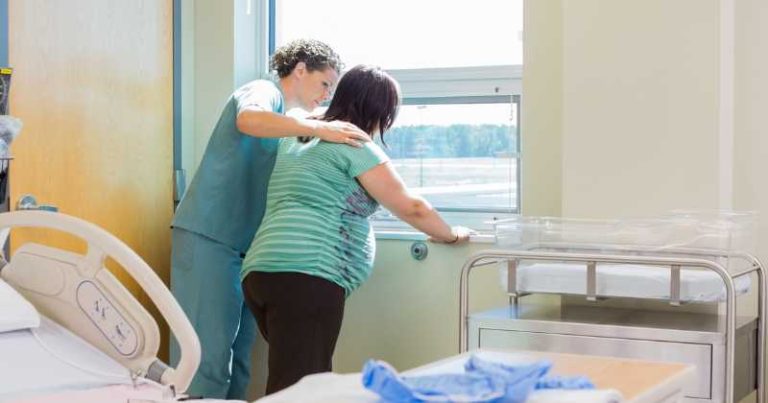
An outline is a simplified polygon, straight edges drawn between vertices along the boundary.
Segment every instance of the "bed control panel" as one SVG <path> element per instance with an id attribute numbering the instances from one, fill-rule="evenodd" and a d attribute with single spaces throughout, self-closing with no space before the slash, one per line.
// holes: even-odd
<path id="1" fill-rule="evenodd" d="M 120 312 L 112 303 L 108 297 L 102 292 L 94 282 L 88 281 L 83 281 L 78 285 L 76 293 L 76 299 L 78 305 L 88 317 L 95 326 L 103 333 L 106 338 L 122 355 L 129 356 L 136 352 L 138 345 L 138 340 L 137 333 Z"/>

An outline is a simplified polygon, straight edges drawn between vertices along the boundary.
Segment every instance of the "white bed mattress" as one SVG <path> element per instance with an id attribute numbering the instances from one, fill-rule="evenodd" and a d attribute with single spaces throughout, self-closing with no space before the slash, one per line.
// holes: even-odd
<path id="1" fill-rule="evenodd" d="M 51 320 L 43 317 L 39 328 L 0 333 L 0 400 L 3 401 L 68 390 L 76 390 L 131 383 L 128 370 L 115 361 Z"/>
<path id="2" fill-rule="evenodd" d="M 651 299 L 670 299 L 670 269 L 666 267 L 654 267 L 624 264 L 620 265 L 597 265 L 596 292 L 597 296 Z M 517 281 L 518 292 L 567 294 L 582 295 L 586 294 L 587 277 L 585 264 L 553 263 L 538 263 L 518 266 Z M 680 300 L 687 302 L 709 302 L 724 301 L 726 295 L 724 283 L 716 272 L 683 268 L 681 275 Z M 745 293 L 749 290 L 751 283 L 750 276 L 744 275 L 734 279 L 737 295 Z M 505 263 L 501 270 L 501 283 L 506 290 L 507 272 Z"/>
<path id="3" fill-rule="evenodd" d="M 38 327 L 40 323 L 40 316 L 34 306 L 26 300 L 13 288 L 0 278 L 0 333 L 22 329 Z"/>

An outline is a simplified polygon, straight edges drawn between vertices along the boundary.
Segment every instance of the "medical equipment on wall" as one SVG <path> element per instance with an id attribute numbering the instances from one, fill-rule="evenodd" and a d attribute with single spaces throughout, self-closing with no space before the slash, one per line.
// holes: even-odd
<path id="1" fill-rule="evenodd" d="M 757 389 L 758 402 L 764 402 L 766 286 L 763 265 L 751 253 L 756 249 L 754 217 L 748 214 L 724 212 L 678 211 L 658 218 L 630 220 L 576 220 L 553 218 L 521 217 L 496 223 L 497 248 L 479 252 L 468 259 L 462 270 L 460 290 L 460 351 L 479 348 L 532 350 L 609 356 L 695 364 L 697 381 L 686 389 L 686 402 L 735 402 Z M 469 314 L 469 280 L 471 271 L 476 267 L 501 265 L 504 287 L 511 300 L 507 307 Z M 579 303 L 546 304 L 522 303 L 528 294 L 583 295 Z M 635 301 L 665 300 L 674 308 L 656 309 L 606 305 L 614 298 L 629 298 Z M 752 289 L 757 293 L 756 314 L 737 316 L 736 298 Z M 715 307 L 705 312 L 678 307 L 692 304 L 710 304 Z"/>

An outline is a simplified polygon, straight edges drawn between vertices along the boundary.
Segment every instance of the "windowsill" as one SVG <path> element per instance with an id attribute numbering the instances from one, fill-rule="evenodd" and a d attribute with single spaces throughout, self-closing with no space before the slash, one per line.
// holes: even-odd
<path id="1" fill-rule="evenodd" d="M 375 236 L 377 240 L 392 240 L 415 241 L 427 241 L 427 236 L 421 232 L 404 230 L 403 231 L 397 230 L 375 230 Z M 490 244 L 495 242 L 495 236 L 492 234 L 482 234 L 471 235 L 469 243 L 475 243 Z"/>
<path id="2" fill-rule="evenodd" d="M 471 229 L 477 233 L 470 237 L 470 243 L 492 244 L 496 241 L 494 221 L 519 216 L 513 213 L 473 212 L 450 212 L 442 211 L 439 215 L 450 225 L 460 225 Z M 377 240 L 390 240 L 423 241 L 427 240 L 427 235 L 415 229 L 409 225 L 391 215 L 384 218 L 377 217 L 371 220 L 371 224 L 373 228 L 375 236 Z"/>

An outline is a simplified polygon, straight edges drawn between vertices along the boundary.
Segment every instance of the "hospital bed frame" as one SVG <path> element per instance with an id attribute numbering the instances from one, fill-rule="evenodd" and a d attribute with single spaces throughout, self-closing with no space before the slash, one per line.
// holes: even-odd
<path id="1" fill-rule="evenodd" d="M 200 360 L 200 345 L 196 334 L 185 314 L 163 282 L 141 257 L 113 235 L 95 225 L 68 215 L 45 211 L 16 211 L 0 214 L 0 245 L 5 245 L 11 228 L 22 227 L 52 229 L 76 236 L 87 243 L 87 252 L 83 255 L 32 243 L 26 243 L 18 248 L 9 263 L 0 253 L 0 277 L 32 303 L 40 313 L 62 325 L 127 368 L 134 377 L 148 379 L 162 385 L 171 386 L 174 392 L 185 392 L 198 368 Z M 181 347 L 181 357 L 177 366 L 173 369 L 158 359 L 159 333 L 157 324 L 149 313 L 105 267 L 106 257 L 114 259 L 143 289 L 166 321 Z"/>
<path id="2" fill-rule="evenodd" d="M 726 292 L 725 305 L 725 402 L 732 403 L 734 398 L 734 384 L 736 321 L 736 298 L 734 278 L 755 272 L 758 280 L 757 295 L 757 403 L 766 403 L 764 379 L 766 367 L 765 349 L 766 335 L 766 280 L 764 267 L 757 258 L 749 254 L 712 250 L 675 248 L 661 251 L 643 248 L 615 247 L 607 255 L 605 246 L 534 244 L 515 250 L 485 250 L 472 255 L 463 266 L 460 279 L 459 338 L 459 352 L 466 352 L 469 347 L 469 278 L 473 268 L 506 262 L 508 266 L 507 288 L 511 305 L 516 308 L 520 297 L 516 284 L 516 268 L 520 261 L 556 261 L 585 264 L 587 277 L 585 295 L 589 301 L 597 300 L 597 264 L 626 264 L 670 267 L 670 305 L 680 305 L 680 272 L 682 267 L 699 268 L 716 272 L 724 282 Z M 720 262 L 724 259 L 743 260 L 747 267 L 731 274 Z M 593 252 L 599 249 L 602 253 Z"/>

